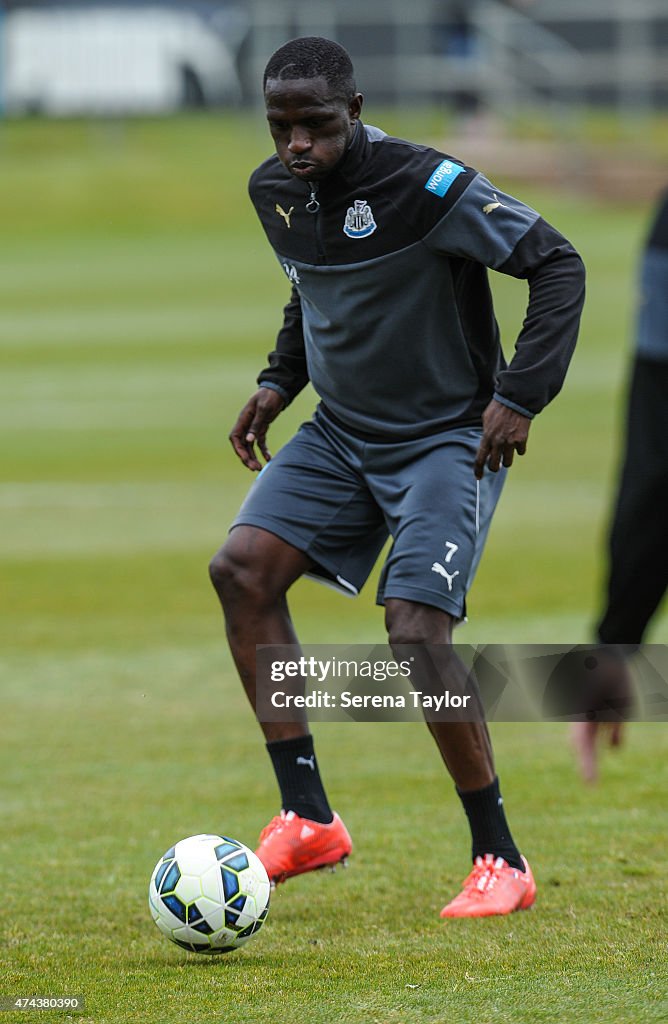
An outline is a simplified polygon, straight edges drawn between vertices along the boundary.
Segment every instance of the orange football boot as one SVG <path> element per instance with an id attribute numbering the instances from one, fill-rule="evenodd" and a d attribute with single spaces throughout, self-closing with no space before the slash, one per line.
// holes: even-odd
<path id="1" fill-rule="evenodd" d="M 298 816 L 294 811 L 283 811 L 262 830 L 256 854 L 262 862 L 272 883 L 276 885 L 291 877 L 310 871 L 344 862 L 352 849 L 352 842 L 349 833 L 336 812 L 331 823 L 325 824 Z"/>
<path id="2" fill-rule="evenodd" d="M 524 872 L 512 867 L 501 857 L 496 858 L 491 854 L 487 854 L 483 857 L 476 857 L 473 869 L 464 882 L 462 892 L 443 908 L 439 915 L 443 918 L 466 918 L 508 914 L 518 910 L 528 909 L 535 902 L 536 886 L 531 870 L 525 858 L 521 857 L 525 867 Z"/>

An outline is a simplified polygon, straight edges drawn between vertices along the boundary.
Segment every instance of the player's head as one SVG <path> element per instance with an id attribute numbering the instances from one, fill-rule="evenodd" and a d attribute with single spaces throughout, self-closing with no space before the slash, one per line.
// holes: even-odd
<path id="1" fill-rule="evenodd" d="M 352 100 L 356 92 L 353 66 L 349 54 L 340 44 L 322 37 L 301 37 L 289 41 L 279 48 L 270 58 L 265 69 L 262 87 L 266 90 L 268 80 L 282 82 L 309 79 L 323 78 L 328 84 L 330 95 L 347 103 Z"/>
<path id="2" fill-rule="evenodd" d="M 327 175 L 341 159 L 349 144 L 361 111 L 362 97 L 356 90 L 352 62 L 346 50 L 334 41 L 319 37 L 302 37 L 290 41 L 277 50 L 268 61 L 263 80 L 267 117 L 279 158 L 294 176 L 307 180 L 317 180 Z"/>

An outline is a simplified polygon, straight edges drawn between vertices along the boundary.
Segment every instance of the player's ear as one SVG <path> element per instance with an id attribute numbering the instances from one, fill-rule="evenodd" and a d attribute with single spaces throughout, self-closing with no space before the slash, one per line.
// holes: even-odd
<path id="1" fill-rule="evenodd" d="M 351 122 L 360 119 L 363 103 L 363 95 L 360 93 L 356 93 L 349 102 L 348 106 L 348 110 Z"/>

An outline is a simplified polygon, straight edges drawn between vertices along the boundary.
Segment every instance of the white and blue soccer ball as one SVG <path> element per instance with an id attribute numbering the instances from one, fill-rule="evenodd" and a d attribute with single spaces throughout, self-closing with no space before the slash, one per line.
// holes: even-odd
<path id="1" fill-rule="evenodd" d="M 203 834 L 186 838 L 178 842 L 160 858 L 152 874 L 149 885 L 149 906 L 154 922 L 164 935 L 179 946 L 193 952 L 213 955 L 233 951 L 244 945 L 262 926 L 268 913 L 271 889 L 266 870 L 256 855 L 238 840 L 211 834 Z"/>

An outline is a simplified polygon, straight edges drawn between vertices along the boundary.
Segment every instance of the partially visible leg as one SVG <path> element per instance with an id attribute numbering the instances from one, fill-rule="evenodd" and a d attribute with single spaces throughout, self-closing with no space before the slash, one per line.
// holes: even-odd
<path id="1" fill-rule="evenodd" d="M 426 721 L 467 813 L 472 833 L 472 857 L 493 853 L 523 871 L 521 856 L 513 840 L 506 822 L 495 773 L 491 741 L 479 702 L 476 720 L 449 722 L 425 714 Z M 390 644 L 398 660 L 414 657 L 412 676 L 423 690 L 430 693 L 440 693 L 449 688 L 461 693 L 467 691 L 475 681 L 452 647 L 453 617 L 437 608 L 399 599 L 388 599 L 386 603 L 386 621 Z"/>
<path id="2" fill-rule="evenodd" d="M 455 652 L 452 642 L 453 617 L 437 608 L 401 599 L 387 599 L 385 619 L 390 645 L 395 652 L 410 644 L 410 656 L 420 658 L 420 646 L 425 645 L 442 645 L 442 652 L 434 652 L 431 647 L 420 665 L 414 665 L 413 674 L 429 692 L 440 693 L 449 686 L 458 692 L 465 692 L 470 674 Z M 463 791 L 479 789 L 492 783 L 495 776 L 492 748 L 487 726 L 481 715 L 478 721 L 451 722 L 426 717 L 427 724 L 437 745 L 442 758 L 458 789 Z M 441 653 L 439 666 L 433 664 L 435 653 Z"/>
<path id="3" fill-rule="evenodd" d="M 606 607 L 597 630 L 600 641 L 607 644 L 641 644 L 648 624 L 664 595 L 668 581 L 668 547 L 665 542 L 665 510 L 668 497 L 668 366 L 638 359 L 634 368 L 627 418 L 625 457 L 609 539 L 609 569 Z"/>
<path id="4" fill-rule="evenodd" d="M 290 586 L 311 567 L 311 561 L 305 554 L 268 531 L 251 526 L 241 525 L 231 531 L 227 541 L 210 562 L 209 570 L 211 579 L 222 606 L 230 649 L 250 703 L 256 710 L 256 644 L 298 644 L 287 603 L 286 594 Z M 268 741 L 288 739 L 309 732 L 305 714 L 297 714 L 294 723 L 262 722 L 261 726 Z"/>
<path id="5" fill-rule="evenodd" d="M 224 611 L 228 640 L 233 657 L 251 705 L 256 711 L 257 701 L 256 644 L 298 644 L 287 604 L 286 592 L 295 580 L 311 567 L 311 561 L 307 556 L 272 533 L 252 526 L 240 525 L 232 531 L 226 543 L 210 562 L 210 575 Z M 321 822 L 331 822 L 333 817 L 320 776 L 305 712 L 297 710 L 291 722 L 260 722 L 280 788 L 283 809 Z M 259 685 L 266 685 L 269 680 L 261 680 Z"/>
<path id="6" fill-rule="evenodd" d="M 450 722 L 440 721 L 426 713 L 425 718 L 447 768 L 454 780 L 471 828 L 474 868 L 459 896 L 444 908 L 442 916 L 451 917 L 503 914 L 530 906 L 535 898 L 535 884 L 529 868 L 516 846 L 507 823 L 494 766 L 490 736 L 484 720 Z M 386 603 L 386 621 L 390 644 L 398 661 L 413 657 L 411 677 L 422 691 L 435 695 L 447 689 L 470 693 L 474 681 L 452 647 L 453 617 L 440 609 L 410 601 L 387 598 Z M 479 704 L 477 714 L 483 712 Z"/>

